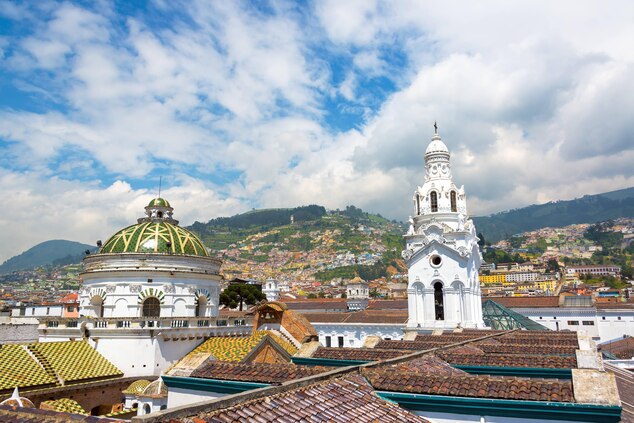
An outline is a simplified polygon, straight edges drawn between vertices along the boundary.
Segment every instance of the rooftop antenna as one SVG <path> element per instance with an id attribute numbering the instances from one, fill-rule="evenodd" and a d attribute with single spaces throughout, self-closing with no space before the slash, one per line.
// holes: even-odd
<path id="1" fill-rule="evenodd" d="M 162 180 L 162 176 L 160 176 L 159 183 L 158 196 L 160 199 L 161 195 L 161 190 Z"/>
<path id="2" fill-rule="evenodd" d="M 439 133 L 437 131 L 438 129 L 436 121 L 434 123 L 434 134 L 435 134 Z"/>

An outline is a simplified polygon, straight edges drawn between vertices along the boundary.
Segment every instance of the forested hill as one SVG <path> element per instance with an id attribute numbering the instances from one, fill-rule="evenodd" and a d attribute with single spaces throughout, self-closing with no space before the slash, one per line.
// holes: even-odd
<path id="1" fill-rule="evenodd" d="M 221 227 L 233 229 L 243 229 L 255 227 L 273 227 L 285 225 L 291 223 L 291 217 L 295 223 L 306 221 L 317 220 L 326 214 L 326 210 L 323 206 L 313 205 L 291 208 L 267 209 L 256 210 L 228 217 L 221 217 L 210 220 L 206 223 L 196 222 L 190 228 L 198 232 L 204 232 L 204 228 L 217 228 Z"/>
<path id="2" fill-rule="evenodd" d="M 623 217 L 634 217 L 634 187 L 595 195 L 587 195 L 577 199 L 566 201 L 559 201 L 517 209 L 499 213 L 484 217 L 475 217 L 474 220 L 478 233 L 482 233 L 487 241 L 494 242 L 507 238 L 514 234 L 546 227 L 560 227 L 580 223 L 593 223 Z"/>
<path id="3" fill-rule="evenodd" d="M 96 247 L 78 242 L 63 240 L 49 240 L 36 245 L 24 252 L 5 261 L 0 267 L 0 274 L 10 273 L 17 270 L 30 269 L 40 266 L 50 265 L 55 266 L 77 263 L 81 262 L 85 250 L 95 251 Z"/>

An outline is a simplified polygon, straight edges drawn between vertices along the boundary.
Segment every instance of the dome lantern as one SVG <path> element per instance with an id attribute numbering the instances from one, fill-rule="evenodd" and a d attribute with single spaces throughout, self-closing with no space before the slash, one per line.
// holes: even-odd
<path id="1" fill-rule="evenodd" d="M 179 222 L 173 218 L 173 209 L 168 201 L 162 198 L 158 197 L 154 199 L 145 207 L 146 217 L 138 219 L 138 223 L 148 222 L 149 221 L 166 221 L 175 225 Z"/>
<path id="2" fill-rule="evenodd" d="M 146 216 L 138 219 L 138 223 L 119 230 L 104 243 L 99 250 L 99 254 L 118 253 L 152 253 L 188 255 L 209 257 L 208 253 L 202 242 L 195 234 L 184 228 L 178 226 L 178 220 L 173 219 L 173 209 L 168 201 L 162 198 L 154 198 L 145 208 Z"/>

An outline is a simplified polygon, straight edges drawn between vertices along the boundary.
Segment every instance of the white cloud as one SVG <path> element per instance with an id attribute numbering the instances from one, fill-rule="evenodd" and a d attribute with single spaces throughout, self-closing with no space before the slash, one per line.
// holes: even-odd
<path id="1" fill-rule="evenodd" d="M 466 185 L 471 213 L 480 214 L 539 202 L 632 186 L 633 126 L 628 113 L 634 107 L 633 28 L 629 19 L 634 9 L 630 2 L 607 5 L 591 2 L 490 2 L 485 5 L 460 2 L 426 2 L 322 1 L 307 9 L 290 2 L 272 2 L 266 11 L 239 2 L 196 2 L 157 4 L 155 12 L 173 19 L 162 23 L 140 15 L 120 16 L 106 3 L 94 10 L 67 3 L 41 3 L 30 8 L 2 2 L 3 15 L 23 23 L 23 32 L 3 38 L 0 48 L 14 87 L 37 99 L 34 110 L 13 105 L 0 109 L 0 148 L 3 154 L 0 187 L 14 203 L 0 220 L 0 227 L 21 240 L 13 246 L 0 243 L 0 259 L 47 238 L 63 238 L 90 241 L 134 220 L 152 194 L 129 183 L 155 174 L 158 167 L 174 176 L 175 184 L 164 194 L 174 203 L 184 203 L 181 220 L 189 223 L 258 206 L 272 207 L 316 203 L 335 208 L 353 204 L 402 220 L 411 210 L 411 192 L 423 179 L 423 154 L 436 119 L 442 136 L 452 151 L 456 183 Z M 347 126 L 356 128 L 342 132 L 328 119 L 347 108 L 362 108 L 366 120 Z M 350 103 L 344 108 L 326 105 L 339 94 Z M 374 79 L 389 80 L 396 88 L 373 84 Z M 111 205 L 106 216 L 95 203 Z M 14 221 L 22 222 L 21 232 L 15 232 Z M 219 187 L 206 181 L 225 180 Z M 82 173 L 86 181 L 75 180 Z"/>
<path id="2" fill-rule="evenodd" d="M 0 171 L 0 184 L 3 188 L 4 207 L 0 220 L 4 240 L 12 241 L 0 243 L 0 256 L 3 260 L 21 252 L 40 242 L 51 239 L 68 239 L 93 244 L 98 239 L 105 240 L 117 230 L 130 224 L 144 214 L 144 208 L 156 194 L 145 189 L 133 189 L 128 182 L 119 180 L 102 189 L 97 181 L 62 180 L 55 177 L 49 179 L 30 173 Z M 185 226 L 197 220 L 206 221 L 212 216 L 233 214 L 246 211 L 248 207 L 236 200 L 221 198 L 212 185 L 184 176 L 179 176 L 177 186 L 163 190 L 162 195 L 169 199 L 175 210 L 173 215 Z"/>

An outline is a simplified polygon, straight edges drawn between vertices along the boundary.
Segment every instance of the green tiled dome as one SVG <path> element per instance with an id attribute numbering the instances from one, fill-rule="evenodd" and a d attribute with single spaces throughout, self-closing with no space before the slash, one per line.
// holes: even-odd
<path id="1" fill-rule="evenodd" d="M 152 200 L 148 205 L 148 207 L 171 207 L 170 203 L 166 200 L 162 198 L 159 197 Z"/>
<path id="2" fill-rule="evenodd" d="M 147 221 L 129 226 L 119 231 L 106 241 L 99 251 L 99 253 L 165 253 L 191 255 L 204 256 L 208 256 L 207 251 L 198 237 L 191 232 L 167 221 Z M 162 199 L 155 199 L 154 201 Z"/>

